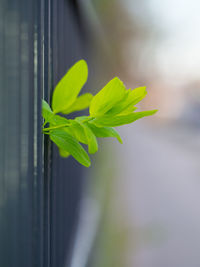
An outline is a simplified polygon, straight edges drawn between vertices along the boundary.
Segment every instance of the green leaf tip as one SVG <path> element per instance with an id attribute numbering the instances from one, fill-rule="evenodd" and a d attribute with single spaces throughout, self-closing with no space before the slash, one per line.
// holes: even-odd
<path id="1" fill-rule="evenodd" d="M 121 101 L 125 95 L 125 89 L 126 89 L 122 81 L 117 77 L 116 77 L 106 84 L 104 88 L 99 91 L 93 98 L 90 105 L 89 112 L 90 110 L 90 115 L 96 117 L 104 115 L 107 111 L 111 109 L 113 106 Z"/>
<path id="2" fill-rule="evenodd" d="M 95 135 L 95 136 L 100 138 L 111 137 L 116 138 L 119 142 L 120 143 L 122 144 L 123 142 L 119 134 L 116 129 L 115 129 L 111 127 L 99 127 L 95 126 L 92 122 L 90 123 L 89 121 L 88 125 L 91 129 Z"/>
<path id="3" fill-rule="evenodd" d="M 73 103 L 76 99 L 80 91 L 86 82 L 88 77 L 88 69 L 87 64 L 85 60 L 80 60 L 74 64 L 67 72 L 59 82 L 56 87 L 53 93 L 52 102 L 52 108 L 54 113 L 62 112 L 63 111 L 68 109 Z"/>
<path id="4" fill-rule="evenodd" d="M 90 93 L 79 94 L 86 82 L 88 77 L 88 69 L 86 61 L 81 59 L 72 66 L 58 83 L 53 93 L 52 100 L 52 107 L 44 100 L 42 100 L 42 115 L 44 119 L 43 129 L 43 133 L 49 135 L 51 140 L 57 145 L 61 157 L 66 158 L 71 155 L 76 160 L 85 167 L 89 167 L 91 164 L 88 154 L 95 154 L 98 150 L 98 145 L 97 138 L 102 138 L 109 137 L 116 138 L 122 145 L 122 140 L 115 127 L 131 123 L 143 117 L 154 115 L 158 110 L 140 111 L 136 112 L 137 108 L 136 105 L 147 95 L 146 87 L 141 87 L 127 90 L 123 82 L 117 77 L 114 78 L 110 81 L 94 96 Z M 83 110 L 89 108 L 89 116 L 80 116 L 73 119 L 66 118 L 66 115 L 74 112 Z M 88 153 L 86 151 L 81 144 L 88 146 Z M 63 113 L 65 117 L 61 116 Z"/>
<path id="5" fill-rule="evenodd" d="M 156 110 L 152 110 L 150 111 L 134 112 L 126 115 L 112 116 L 114 117 L 106 115 L 99 118 L 94 119 L 92 122 L 93 123 L 98 127 L 102 127 L 109 126 L 113 127 L 120 126 L 127 124 L 129 124 L 141 118 L 155 114 L 158 111 Z"/>
<path id="6" fill-rule="evenodd" d="M 86 93 L 76 98 L 74 102 L 66 109 L 61 112 L 64 114 L 69 114 L 73 112 L 83 110 L 89 107 L 91 101 L 93 97 L 93 95 L 89 93 Z"/>
<path id="7" fill-rule="evenodd" d="M 87 153 L 84 149 L 75 138 L 64 130 L 63 130 L 58 129 L 51 132 L 50 135 L 51 140 L 61 149 L 63 155 L 64 151 L 65 151 L 72 155 L 77 161 L 86 167 L 88 167 L 92 164 L 91 163 L 90 159 Z"/>
<path id="8" fill-rule="evenodd" d="M 46 123 L 50 121 L 52 118 L 54 114 L 53 113 L 48 103 L 44 100 L 42 100 L 42 115 L 45 120 Z"/>

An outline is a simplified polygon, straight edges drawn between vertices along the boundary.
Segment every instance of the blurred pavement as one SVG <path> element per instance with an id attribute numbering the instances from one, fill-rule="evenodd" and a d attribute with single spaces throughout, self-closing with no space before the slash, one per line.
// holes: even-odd
<path id="1" fill-rule="evenodd" d="M 123 127 L 120 132 L 124 142 L 123 146 L 118 146 L 118 163 L 116 166 L 119 175 L 116 181 L 116 206 L 118 210 L 118 214 L 132 231 L 132 244 L 129 248 L 127 254 L 127 263 L 123 266 L 134 267 L 200 267 L 200 153 L 200 135 L 199 130 L 182 125 L 156 125 L 152 126 L 144 124 L 139 121 L 130 126 Z"/>

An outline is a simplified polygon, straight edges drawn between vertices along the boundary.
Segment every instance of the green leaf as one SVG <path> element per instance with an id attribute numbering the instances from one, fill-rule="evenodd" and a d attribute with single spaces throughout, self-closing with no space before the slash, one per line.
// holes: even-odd
<path id="1" fill-rule="evenodd" d="M 88 108 L 93 97 L 93 95 L 89 93 L 86 93 L 82 95 L 77 98 L 76 99 L 74 103 L 67 109 L 61 112 L 64 114 L 68 114 L 73 112 L 76 111 L 84 110 L 84 109 Z"/>
<path id="2" fill-rule="evenodd" d="M 45 133 L 49 133 L 49 132 L 58 128 L 61 129 L 61 128 L 64 129 L 70 128 L 69 127 L 71 124 L 71 120 L 67 120 L 67 119 L 58 115 L 53 114 L 55 115 L 51 118 L 50 123 L 50 127 L 47 127 L 43 128 L 43 132 Z"/>
<path id="3" fill-rule="evenodd" d="M 94 119 L 88 116 L 78 116 L 80 117 L 76 117 L 75 120 L 76 122 L 80 123 L 84 122 L 84 123 L 88 121 Z"/>
<path id="4" fill-rule="evenodd" d="M 149 111 L 136 112 L 129 114 L 125 115 L 113 116 L 114 117 L 107 115 L 103 116 L 99 118 L 97 118 L 90 122 L 91 123 L 95 124 L 97 127 L 108 126 L 113 127 L 122 125 L 131 123 L 143 117 L 152 115 L 156 113 L 158 111 L 156 110 L 153 110 Z"/>
<path id="5" fill-rule="evenodd" d="M 133 113 L 133 111 L 137 110 L 137 107 L 130 105 L 132 106 L 130 106 L 118 114 L 119 115 L 127 115 L 131 113 Z"/>
<path id="6" fill-rule="evenodd" d="M 48 103 L 44 100 L 42 100 L 42 115 L 46 122 L 49 122 L 52 118 L 54 115 Z"/>
<path id="7" fill-rule="evenodd" d="M 78 141 L 84 144 L 88 144 L 88 140 L 86 135 L 84 129 L 81 124 L 76 121 L 72 121 L 71 123 L 72 123 L 70 127 L 64 129 L 68 132 L 68 133 L 75 137 Z"/>
<path id="8" fill-rule="evenodd" d="M 100 92 L 95 95 L 92 100 L 90 104 L 90 110 L 89 108 L 90 114 L 91 116 L 96 117 L 104 115 L 107 111 L 111 109 L 114 105 L 123 99 L 125 95 L 126 89 L 123 83 L 119 78 L 116 77 L 113 79 L 108 83 L 106 85 L 104 88 L 100 90 Z"/>
<path id="9" fill-rule="evenodd" d="M 127 90 L 125 95 L 123 99 L 105 114 L 108 115 L 113 115 L 118 114 L 123 112 L 127 114 L 128 113 L 127 110 L 134 109 L 133 106 L 143 99 L 146 95 L 147 94 L 146 87 L 140 87 L 133 90 Z"/>
<path id="10" fill-rule="evenodd" d="M 60 156 L 66 158 L 70 156 L 70 153 L 67 151 L 61 148 L 59 148 L 59 152 Z"/>
<path id="11" fill-rule="evenodd" d="M 147 94 L 146 87 L 139 87 L 137 88 L 136 88 L 132 90 L 131 91 L 129 94 L 128 100 L 131 105 L 135 105 L 143 99 Z"/>
<path id="12" fill-rule="evenodd" d="M 88 125 L 95 135 L 97 137 L 103 138 L 106 137 L 112 137 L 117 138 L 117 139 L 121 144 L 123 143 L 121 138 L 119 134 L 116 129 L 115 129 L 111 127 L 96 127 L 94 124 L 88 123 Z"/>
<path id="13" fill-rule="evenodd" d="M 62 130 L 58 129 L 60 130 L 55 130 L 50 133 L 50 137 L 53 142 L 60 148 L 70 153 L 78 162 L 87 167 L 89 167 L 91 163 L 90 160 L 90 159 L 87 153 L 84 149 L 73 136 L 68 133 L 64 130 Z"/>
<path id="14" fill-rule="evenodd" d="M 98 150 L 98 145 L 97 140 L 93 132 L 85 123 L 81 123 L 81 124 L 83 128 L 88 141 L 88 150 L 90 154 L 93 154 L 97 152 Z"/>
<path id="15" fill-rule="evenodd" d="M 80 116 L 82 117 L 77 117 L 73 122 L 73 126 L 68 129 L 71 130 L 72 128 L 72 134 L 81 142 L 85 144 L 88 144 L 88 150 L 90 154 L 93 154 L 97 152 L 98 150 L 98 144 L 95 136 L 93 132 L 88 126 L 87 121 L 87 119 L 90 117 L 84 116 Z"/>
<path id="16" fill-rule="evenodd" d="M 82 117 L 77 117 L 73 122 L 73 124 L 70 128 L 69 126 L 69 130 L 74 137 L 82 143 L 87 144 L 88 144 L 88 150 L 90 154 L 93 154 L 97 152 L 98 150 L 98 144 L 96 138 L 94 134 L 85 122 L 83 124 L 83 121 L 87 120 L 88 117 L 84 116 L 80 116 Z"/>
<path id="17" fill-rule="evenodd" d="M 59 115 L 55 115 L 54 113 L 54 115 L 51 119 L 50 124 L 51 122 L 51 126 L 62 125 L 70 125 L 70 120 L 67 119 Z"/>
<path id="18" fill-rule="evenodd" d="M 52 104 L 53 112 L 56 113 L 61 112 L 68 109 L 76 99 L 80 91 L 84 85 L 87 80 L 88 75 L 88 71 L 87 64 L 84 60 L 80 60 L 71 67 L 65 75 L 60 81 L 57 85 L 53 93 Z"/>
<path id="19" fill-rule="evenodd" d="M 69 126 L 70 125 L 70 121 L 65 118 L 58 115 L 55 115 L 51 110 L 47 102 L 43 100 L 43 116 L 45 119 L 45 125 L 47 122 L 51 125 L 49 126 L 51 127 L 43 128 L 43 132 L 46 133 L 49 131 L 54 130 L 54 128 L 62 125 L 63 127 L 64 128 Z"/>

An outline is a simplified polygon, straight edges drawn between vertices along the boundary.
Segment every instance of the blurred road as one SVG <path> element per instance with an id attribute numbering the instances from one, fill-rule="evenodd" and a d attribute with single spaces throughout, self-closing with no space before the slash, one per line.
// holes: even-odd
<path id="1" fill-rule="evenodd" d="M 124 140 L 124 145 L 118 147 L 118 164 L 117 194 L 116 198 L 119 214 L 132 231 L 132 242 L 127 253 L 127 263 L 123 266 L 134 267 L 200 267 L 200 130 L 194 129 L 181 125 L 163 125 L 151 127 L 140 122 L 137 122 L 131 126 L 122 128 L 120 132 Z"/>

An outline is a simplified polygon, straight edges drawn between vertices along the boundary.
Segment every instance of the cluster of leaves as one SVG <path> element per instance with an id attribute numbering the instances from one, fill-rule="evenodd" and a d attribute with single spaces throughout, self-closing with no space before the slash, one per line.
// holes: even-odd
<path id="1" fill-rule="evenodd" d="M 83 60 L 80 60 L 71 67 L 66 74 L 57 85 L 53 93 L 52 100 L 52 109 L 44 99 L 42 105 L 42 113 L 44 120 L 43 129 L 43 133 L 49 135 L 51 140 L 58 146 L 61 157 L 67 157 L 71 155 L 80 163 L 88 168 L 91 163 L 88 154 L 80 143 L 88 145 L 88 152 L 93 155 L 98 149 L 97 137 L 115 137 L 121 144 L 122 142 L 120 135 L 113 127 L 131 123 L 140 118 L 154 114 L 156 110 L 138 112 L 134 112 L 137 108 L 134 106 L 145 97 L 146 93 L 145 87 L 140 87 L 133 90 L 127 90 L 122 81 L 116 77 L 109 82 L 94 96 L 90 93 L 86 93 L 78 96 L 82 88 L 87 81 L 88 73 L 87 63 Z M 58 113 L 66 115 L 75 111 L 79 111 L 88 108 L 89 106 L 89 116 L 80 116 L 72 120 L 57 114 Z"/>

